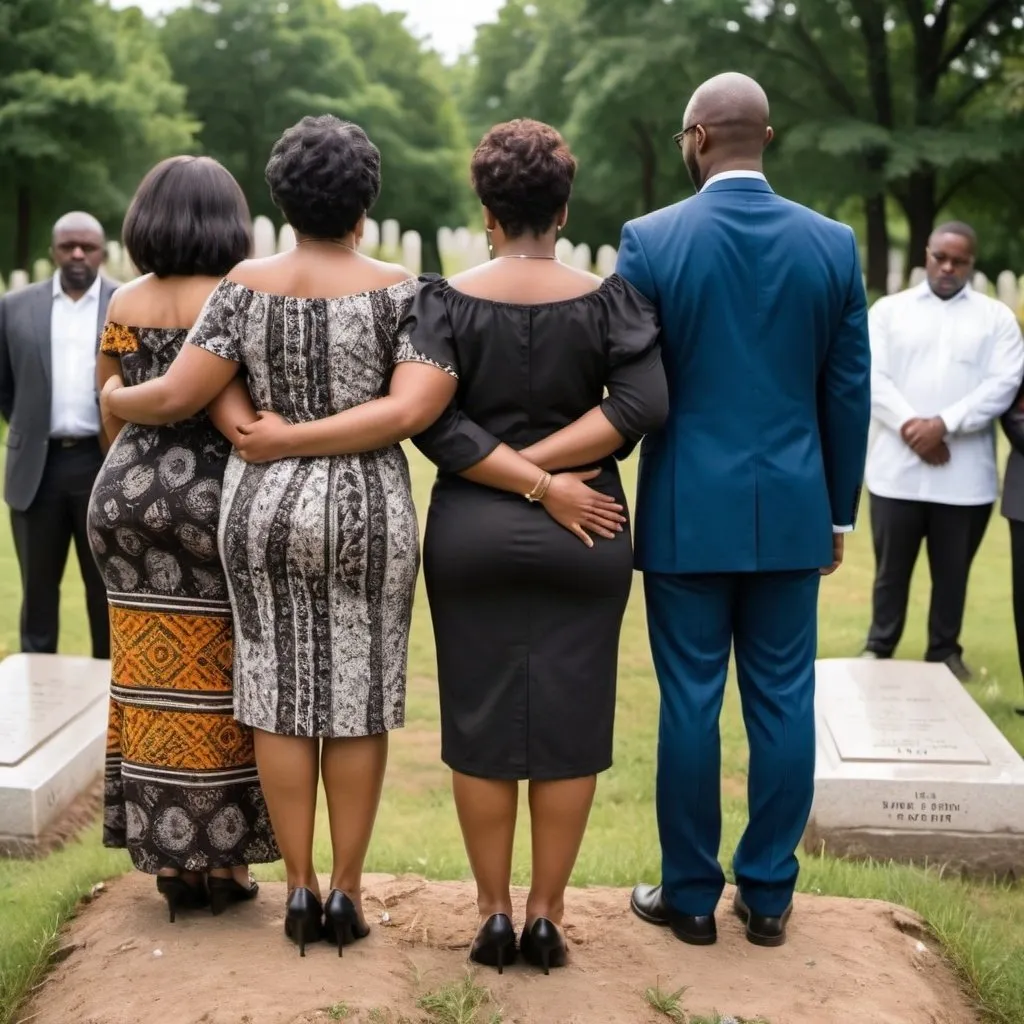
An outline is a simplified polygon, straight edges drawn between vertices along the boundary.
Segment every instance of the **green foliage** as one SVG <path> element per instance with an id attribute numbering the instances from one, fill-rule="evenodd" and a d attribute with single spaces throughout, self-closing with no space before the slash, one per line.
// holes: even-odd
<path id="1" fill-rule="evenodd" d="M 359 123 L 381 149 L 385 183 L 375 217 L 398 219 L 404 228 L 419 229 L 427 240 L 461 211 L 460 164 L 464 161 L 466 142 L 440 61 L 409 33 L 400 14 L 385 14 L 372 4 L 344 10 L 333 0 L 221 0 L 216 5 L 194 0 L 193 4 L 168 16 L 161 38 L 178 80 L 187 87 L 189 107 L 202 123 L 200 138 L 204 151 L 223 162 L 239 180 L 255 213 L 279 218 L 272 205 L 263 177 L 270 149 L 283 130 L 306 115 L 328 113 Z"/>
<path id="2" fill-rule="evenodd" d="M 15 240 L 12 249 L 0 254 L 0 272 L 24 266 L 46 249 L 51 222 L 68 209 L 86 208 L 109 223 L 120 216 L 141 174 L 159 158 L 191 148 L 195 127 L 184 108 L 184 90 L 174 83 L 151 24 L 136 9 L 118 12 L 85 0 L 3 0 L 0 11 L 0 234 Z"/>
<path id="3" fill-rule="evenodd" d="M 1013 207 L 1024 217 L 1024 203 L 1015 184 L 1016 163 L 1024 150 L 1024 5 L 1018 0 L 910 0 L 895 6 L 875 0 L 696 0 L 656 3 L 641 0 L 508 0 L 497 22 L 479 31 L 472 76 L 464 76 L 460 102 L 473 129 L 480 130 L 487 119 L 532 115 L 561 127 L 582 161 L 574 203 L 572 237 L 592 244 L 615 240 L 621 221 L 690 193 L 689 186 L 669 137 L 678 129 L 689 94 L 701 80 L 726 70 L 741 70 L 760 79 L 772 102 L 776 140 L 766 157 L 773 182 L 785 193 L 829 215 L 849 214 L 852 197 L 869 247 L 869 279 L 883 288 L 888 250 L 898 232 L 889 233 L 889 212 L 906 219 L 911 263 L 920 262 L 928 233 L 940 211 L 968 209 L 997 226 L 1008 188 L 1014 190 Z M 1006 241 L 1019 219 L 998 232 Z"/>

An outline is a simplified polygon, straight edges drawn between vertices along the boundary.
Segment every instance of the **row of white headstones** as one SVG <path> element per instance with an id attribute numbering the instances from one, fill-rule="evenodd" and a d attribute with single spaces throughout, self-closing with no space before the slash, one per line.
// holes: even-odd
<path id="1" fill-rule="evenodd" d="M 379 223 L 367 218 L 359 251 L 384 260 L 398 262 L 415 274 L 422 272 L 422 238 L 418 232 L 411 230 L 402 231 L 398 221 L 391 219 Z M 436 238 L 444 274 L 450 275 L 487 262 L 491 257 L 485 232 L 461 227 L 456 229 L 441 228 Z M 617 257 L 616 247 L 602 244 L 594 253 L 588 244 L 574 245 L 568 238 L 560 237 L 556 245 L 556 256 L 566 264 L 607 277 L 614 271 Z M 976 274 L 973 284 L 976 290 L 996 296 L 1019 315 L 1024 315 L 1024 277 L 1019 278 L 1013 271 L 1006 270 L 999 274 L 994 284 L 982 273 Z M 260 216 L 253 220 L 253 254 L 257 257 L 266 257 L 292 248 L 295 243 L 294 231 L 287 225 L 278 229 L 268 217 Z M 120 281 L 132 280 L 137 274 L 120 243 L 110 242 L 106 271 Z M 13 271 L 7 284 L 7 290 L 13 291 L 52 275 L 53 267 L 47 259 L 36 260 L 31 274 L 22 270 Z M 902 254 L 894 252 L 891 257 L 887 291 L 891 293 L 902 289 L 904 280 Z M 912 286 L 924 279 L 925 270 L 917 266 L 908 276 Z M 0 278 L 0 294 L 4 291 L 4 282 Z"/>

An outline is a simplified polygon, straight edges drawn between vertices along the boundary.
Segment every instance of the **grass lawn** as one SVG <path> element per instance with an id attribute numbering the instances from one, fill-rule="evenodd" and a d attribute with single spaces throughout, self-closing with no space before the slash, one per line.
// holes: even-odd
<path id="1" fill-rule="evenodd" d="M 926 870 L 886 865 L 861 865 L 805 856 L 799 886 L 806 891 L 890 900 L 913 908 L 925 917 L 992 1021 L 1010 1024 L 1024 1023 L 1024 889 L 967 883 Z M 368 866 L 373 871 L 416 873 L 443 879 L 468 877 L 469 872 L 449 791 L 448 773 L 440 763 L 432 638 L 425 597 L 419 593 L 411 641 L 407 728 L 393 736 L 391 763 Z M 574 884 L 632 885 L 636 880 L 659 878 L 659 858 L 653 803 L 658 696 L 649 653 L 638 579 L 622 634 L 615 767 L 600 779 L 596 804 L 574 877 Z M 14 1003 L 36 977 L 60 923 L 94 881 L 128 870 L 127 856 L 101 849 L 96 828 L 44 863 L 0 862 L 0 1024 L 13 1020 Z M 1013 703 L 1022 696 L 1014 644 L 1010 598 L 1008 530 L 1002 518 L 994 517 L 973 572 L 964 635 L 966 658 L 980 676 L 970 691 L 1020 752 L 1024 752 L 1024 719 L 1013 714 Z M 820 656 L 847 656 L 858 652 L 867 625 L 873 564 L 866 523 L 849 541 L 846 566 L 822 585 Z M 735 684 L 730 685 L 722 721 L 724 832 L 722 859 L 727 866 L 745 820 L 746 747 Z M 18 575 L 5 519 L 0 525 L 0 652 L 17 650 Z M 62 652 L 86 653 L 87 638 L 80 581 L 72 561 L 63 600 Z M 917 658 L 923 651 L 928 578 L 923 560 L 914 585 L 910 623 L 901 654 Z M 410 454 L 419 509 L 425 509 L 433 472 L 415 453 Z M 525 813 L 521 817 L 516 862 L 517 882 L 527 882 L 529 846 Z M 317 866 L 329 871 L 329 838 L 323 817 L 317 840 Z M 283 878 L 282 867 L 277 864 L 261 871 L 261 878 Z M 630 478 L 636 469 L 633 461 L 625 469 Z"/>

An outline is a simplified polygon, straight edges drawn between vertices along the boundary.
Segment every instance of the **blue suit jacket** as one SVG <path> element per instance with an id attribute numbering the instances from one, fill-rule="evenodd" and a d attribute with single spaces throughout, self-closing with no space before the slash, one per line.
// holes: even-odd
<path id="1" fill-rule="evenodd" d="M 637 569 L 660 573 L 706 573 L 798 570 L 832 564 L 832 526 L 854 525 L 863 476 L 870 412 L 870 360 L 865 293 L 853 230 L 776 195 L 763 179 L 723 178 L 687 200 L 629 223 L 623 228 L 617 271 L 657 305 L 662 328 L 663 359 L 669 383 L 670 413 L 664 428 L 643 440 L 634 530 Z"/>

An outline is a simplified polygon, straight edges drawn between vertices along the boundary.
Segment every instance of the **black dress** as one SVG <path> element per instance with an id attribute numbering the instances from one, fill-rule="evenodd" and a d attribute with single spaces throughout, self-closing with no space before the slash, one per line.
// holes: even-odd
<path id="1" fill-rule="evenodd" d="M 475 485 L 455 475 L 485 458 L 501 441 L 519 450 L 551 434 L 598 405 L 627 441 L 618 457 L 626 456 L 644 434 L 660 427 L 667 414 L 667 394 L 654 307 L 622 278 L 610 276 L 596 291 L 572 300 L 520 306 L 467 296 L 435 276 L 425 276 L 404 326 L 413 348 L 433 362 L 455 369 L 460 379 L 456 399 L 439 421 L 413 441 L 439 468 L 428 515 L 423 564 L 437 650 L 443 761 L 459 773 L 486 778 L 549 780 L 588 776 L 611 765 L 619 633 L 632 581 L 632 547 L 628 528 L 614 540 L 596 539 L 592 550 L 523 496 Z M 626 504 L 614 458 L 609 457 L 592 486 Z"/>

